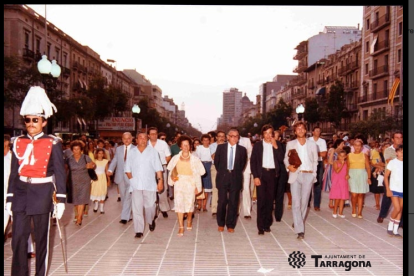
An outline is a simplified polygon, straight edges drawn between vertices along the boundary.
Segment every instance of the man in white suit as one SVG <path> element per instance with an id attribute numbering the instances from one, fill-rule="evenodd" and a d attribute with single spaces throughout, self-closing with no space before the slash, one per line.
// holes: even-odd
<path id="1" fill-rule="evenodd" d="M 124 166 L 128 156 L 128 154 L 132 148 L 136 148 L 132 143 L 132 136 L 130 132 L 125 132 L 122 136 L 123 145 L 116 148 L 115 155 L 109 166 L 107 175 L 111 176 L 115 170 L 114 183 L 118 185 L 119 190 L 121 198 L 122 205 L 121 218 L 120 223 L 125 224 L 130 220 L 132 216 L 130 187 L 130 181 L 126 175 L 124 171 Z"/>
<path id="2" fill-rule="evenodd" d="M 251 141 L 249 138 L 245 137 L 240 137 L 239 140 L 239 145 L 243 146 L 246 148 L 247 152 L 247 164 L 243 173 L 243 187 L 241 195 L 242 197 L 241 203 L 240 210 L 246 219 L 251 219 L 251 215 L 252 201 L 251 195 L 252 191 L 251 186 L 251 178 L 250 159 L 252 151 L 252 146 Z"/>
<path id="3" fill-rule="evenodd" d="M 298 239 L 304 239 L 304 222 L 306 217 L 309 198 L 313 183 L 317 182 L 316 175 L 317 177 L 318 154 L 317 146 L 314 141 L 306 139 L 306 124 L 300 120 L 293 126 L 297 138 L 287 143 L 284 161 L 287 170 L 290 172 L 288 181 L 291 185 L 292 203 L 292 212 L 295 232 L 298 234 Z M 302 163 L 297 169 L 294 165 L 289 165 L 289 159 L 288 154 L 291 149 L 296 149 L 296 150 Z"/>

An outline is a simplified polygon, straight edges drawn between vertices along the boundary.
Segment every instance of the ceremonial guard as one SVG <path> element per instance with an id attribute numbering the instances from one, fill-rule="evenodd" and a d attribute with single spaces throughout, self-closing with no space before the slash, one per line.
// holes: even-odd
<path id="1" fill-rule="evenodd" d="M 42 87 L 31 87 L 23 102 L 20 112 L 24 119 L 27 135 L 23 135 L 16 138 L 13 144 L 13 153 L 11 163 L 11 170 L 7 194 L 6 210 L 13 218 L 12 233 L 13 231 L 12 244 L 13 257 L 12 262 L 12 275 L 22 275 L 26 276 L 30 274 L 27 258 L 27 241 L 31 231 L 31 220 L 34 225 L 34 235 L 36 247 L 36 275 L 46 275 L 49 255 L 49 233 L 52 211 L 55 218 L 60 219 L 64 213 L 66 198 L 66 178 L 61 140 L 53 135 L 45 135 L 42 130 L 47 124 L 47 118 L 57 111 L 55 106 L 50 101 Z M 54 194 L 57 201 L 52 201 Z"/>

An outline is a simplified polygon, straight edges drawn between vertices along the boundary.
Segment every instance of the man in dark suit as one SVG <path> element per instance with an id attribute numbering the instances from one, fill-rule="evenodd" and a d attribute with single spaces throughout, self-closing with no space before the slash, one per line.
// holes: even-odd
<path id="1" fill-rule="evenodd" d="M 245 147 L 237 144 L 239 139 L 239 132 L 237 128 L 231 128 L 227 135 L 227 143 L 218 145 L 214 158 L 214 163 L 217 171 L 216 180 L 216 184 L 218 191 L 218 203 L 217 214 L 218 232 L 224 232 L 224 225 L 226 225 L 228 232 L 233 233 L 236 224 L 240 193 L 243 182 L 243 174 L 247 161 L 247 151 Z"/>
<path id="2" fill-rule="evenodd" d="M 274 138 L 274 130 L 271 124 L 267 124 L 262 127 L 261 132 L 263 137 L 263 141 L 256 142 L 253 147 L 250 163 L 256 189 L 257 193 L 257 220 L 258 234 L 262 235 L 266 232 L 271 232 L 270 227 L 273 221 L 272 217 L 273 203 L 275 195 L 275 189 L 278 190 L 279 185 L 280 164 L 283 160 L 283 151 L 281 143 Z M 283 205 L 283 200 L 279 205 Z"/>

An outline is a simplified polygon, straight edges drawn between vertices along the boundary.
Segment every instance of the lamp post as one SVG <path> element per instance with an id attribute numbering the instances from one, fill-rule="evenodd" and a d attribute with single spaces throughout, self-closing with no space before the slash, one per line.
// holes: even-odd
<path id="1" fill-rule="evenodd" d="M 296 109 L 296 113 L 298 114 L 298 119 L 299 121 L 303 121 L 303 114 L 305 110 L 305 107 L 301 104 L 299 104 Z"/>
<path id="2" fill-rule="evenodd" d="M 133 104 L 135 105 L 132 108 L 133 117 L 134 117 L 136 121 L 136 127 L 135 138 L 138 133 L 138 129 L 142 128 L 141 127 L 139 123 L 140 121 L 139 122 L 140 118 L 139 120 L 138 115 L 140 113 L 140 109 L 138 105 L 137 104 Z"/>
<path id="3" fill-rule="evenodd" d="M 47 53 L 47 25 L 46 8 L 45 4 L 45 51 L 43 56 L 42 54 L 42 59 L 38 62 L 37 67 L 39 71 L 42 75 L 42 82 L 45 90 L 48 95 L 53 88 L 53 91 L 56 87 L 56 81 L 59 77 L 61 73 L 61 69 L 54 58 L 51 63 L 47 58 L 46 51 Z M 47 128 L 47 134 L 51 134 L 53 131 L 53 116 L 49 122 L 48 121 Z M 53 96 L 51 100 L 53 103 Z"/>

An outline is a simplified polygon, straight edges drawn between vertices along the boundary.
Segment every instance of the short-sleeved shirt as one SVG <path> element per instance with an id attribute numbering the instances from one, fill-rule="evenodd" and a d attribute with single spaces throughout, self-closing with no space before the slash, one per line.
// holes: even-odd
<path id="1" fill-rule="evenodd" d="M 157 150 L 159 154 L 159 155 L 162 165 L 166 165 L 167 164 L 166 157 L 171 156 L 171 153 L 170 148 L 167 143 L 164 140 L 158 139 L 154 147 L 151 142 L 152 141 L 148 141 L 148 146 L 149 146 Z"/>
<path id="2" fill-rule="evenodd" d="M 314 141 L 316 143 L 317 147 L 318 155 L 321 152 L 325 152 L 327 151 L 327 147 L 325 139 L 319 137 L 317 141 L 314 140 L 313 136 L 309 137 L 308 140 Z M 320 156 L 318 156 L 318 161 L 323 161 L 323 158 Z"/>
<path id="3" fill-rule="evenodd" d="M 196 154 L 201 161 L 208 161 L 208 162 L 212 161 L 210 147 L 207 147 L 207 148 L 202 145 L 198 145 L 196 149 Z"/>
<path id="4" fill-rule="evenodd" d="M 391 170 L 390 179 L 390 190 L 397 192 L 403 193 L 403 161 L 401 161 L 396 158 L 394 158 L 387 164 L 387 168 L 390 172 Z"/>
<path id="5" fill-rule="evenodd" d="M 162 165 L 159 156 L 158 152 L 154 148 L 147 146 L 143 152 L 140 152 L 137 147 L 132 148 L 128 153 L 128 157 L 126 161 L 124 171 L 132 174 L 132 178 L 130 180 L 130 188 L 128 192 L 133 192 L 131 191 L 136 190 L 157 191 L 156 172 L 163 171 Z"/>

